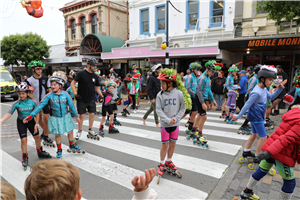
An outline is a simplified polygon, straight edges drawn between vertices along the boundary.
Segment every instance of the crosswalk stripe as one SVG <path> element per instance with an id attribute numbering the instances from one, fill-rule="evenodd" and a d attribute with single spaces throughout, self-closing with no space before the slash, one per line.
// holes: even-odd
<path id="1" fill-rule="evenodd" d="M 222 113 L 212 112 L 206 112 L 208 116 L 218 116 L 218 118 L 221 114 Z M 138 108 L 137 113 L 145 113 L 149 110 L 147 109 L 139 109 Z M 188 114 L 187 116 L 189 116 Z"/>
<path id="2" fill-rule="evenodd" d="M 203 131 L 204 135 L 211 135 L 220 137 L 224 137 L 243 140 L 248 140 L 249 136 L 248 135 L 244 135 L 238 134 L 235 132 L 220 131 L 216 130 L 208 129 L 204 126 L 204 127 Z M 142 120 L 137 120 L 124 118 L 120 119 L 120 118 L 118 119 L 122 122 L 120 123 L 127 123 L 137 125 L 143 125 L 143 124 Z M 157 127 L 156 126 L 155 122 L 148 122 L 150 121 L 146 122 L 147 126 L 153 127 Z M 183 126 L 179 126 L 180 131 L 185 131 L 187 128 Z M 214 123 L 212 123 L 215 125 L 211 125 L 215 127 L 220 127 L 220 124 Z M 204 123 L 208 126 L 209 126 L 209 123 Z"/>
<path id="3" fill-rule="evenodd" d="M 157 162 L 159 161 L 160 149 L 156 149 L 127 142 L 106 137 L 105 138 L 101 138 L 101 142 L 94 140 L 88 139 L 86 136 L 88 132 L 82 131 L 82 135 L 80 140 L 99 146 L 117 151 L 134 156 Z M 181 168 L 191 171 L 209 176 L 216 178 L 220 178 L 223 174 L 227 167 L 227 165 L 215 162 L 183 155 L 175 153 L 172 159 L 176 160 L 176 165 Z M 190 165 L 186 165 L 187 162 Z M 77 131 L 75 128 L 75 132 Z M 201 163 L 201 165 L 198 164 Z"/>
<path id="4" fill-rule="evenodd" d="M 214 121 L 219 123 L 219 122 L 225 125 L 226 125 L 226 121 L 225 123 L 223 118 L 220 119 L 219 117 L 209 116 L 207 118 L 207 122 Z M 140 119 L 144 117 L 144 114 L 140 114 L 136 113 L 137 114 L 132 114 L 129 116 L 128 116 L 129 118 L 133 117 L 138 118 Z M 154 114 L 151 113 L 148 117 L 147 119 L 154 119 Z M 183 120 L 185 119 L 182 119 L 180 123 L 183 124 L 184 124 L 188 121 L 184 121 L 188 119 Z M 243 120 L 239 120 L 238 122 L 237 120 L 237 124 L 243 124 Z"/>
<path id="5" fill-rule="evenodd" d="M 123 125 L 120 128 L 121 133 L 124 134 L 138 137 L 146 139 L 150 139 L 158 141 L 161 141 L 161 135 L 159 130 L 157 131 L 147 131 L 149 130 L 135 128 Z M 216 141 L 208 140 L 208 144 L 210 145 L 210 149 L 209 150 L 221 153 L 232 155 L 234 155 L 240 150 L 242 146 L 241 145 L 237 145 L 226 143 Z M 182 136 L 178 136 L 177 145 L 181 145 L 190 147 L 195 148 L 202 149 L 197 146 L 192 144 L 192 141 L 190 141 L 186 140 L 186 137 Z M 94 121 L 93 127 L 97 129 L 100 125 L 100 122 L 96 121 Z M 82 125 L 88 126 L 89 124 L 89 120 L 85 120 Z"/>
<path id="6" fill-rule="evenodd" d="M 112 182 L 120 185 L 131 190 L 134 188 L 131 184 L 131 179 L 135 176 L 144 174 L 144 172 L 135 169 L 112 161 L 106 159 L 98 156 L 93 155 L 89 153 L 74 155 L 76 154 L 67 153 L 68 146 L 63 144 L 62 145 L 63 152 L 62 159 L 83 170 L 105 179 Z M 157 180 L 156 176 L 150 185 L 151 188 L 155 189 L 158 194 L 159 199 L 205 199 L 208 195 L 208 194 L 200 190 L 172 181 L 165 179 L 162 182 L 162 179 L 159 185 L 156 184 Z M 100 145 L 99 141 L 90 140 L 86 138 L 86 132 L 84 132 L 82 138 L 86 140 L 92 141 L 96 144 Z M 56 154 L 55 149 L 49 147 L 47 150 L 50 154 L 54 155 Z M 33 139 L 28 141 L 28 146 L 34 147 L 35 145 Z M 102 142 L 101 147 L 103 143 L 105 142 Z"/>

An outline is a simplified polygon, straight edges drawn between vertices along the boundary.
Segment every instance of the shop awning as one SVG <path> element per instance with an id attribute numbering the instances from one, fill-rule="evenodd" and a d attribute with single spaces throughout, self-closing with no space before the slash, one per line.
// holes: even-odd
<path id="1" fill-rule="evenodd" d="M 248 39 L 243 38 L 228 40 L 219 40 L 219 49 L 222 49 L 233 52 L 249 51 L 253 52 L 254 51 L 273 51 L 294 50 L 299 50 L 300 48 L 300 38 L 297 34 L 296 36 L 290 36 L 282 37 L 284 36 L 266 37 L 262 37 L 246 38 Z"/>
<path id="2" fill-rule="evenodd" d="M 80 45 L 80 51 L 79 51 L 81 55 L 94 55 L 96 54 L 101 55 L 99 54 L 104 53 L 111 52 L 112 47 L 113 48 L 118 48 L 123 46 L 124 45 L 124 41 L 121 39 L 117 37 L 107 36 L 96 34 L 87 34 L 83 39 Z"/>

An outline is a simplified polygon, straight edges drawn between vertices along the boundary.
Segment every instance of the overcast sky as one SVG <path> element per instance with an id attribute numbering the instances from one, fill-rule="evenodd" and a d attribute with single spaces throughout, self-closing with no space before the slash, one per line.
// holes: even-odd
<path id="1" fill-rule="evenodd" d="M 40 18 L 35 18 L 27 14 L 26 9 L 22 7 L 19 0 L 1 0 L 0 3 L 1 7 L 1 11 L 0 13 L 1 17 L 0 28 L 1 30 L 0 35 L 1 39 L 5 36 L 17 34 L 18 33 L 23 34 L 27 32 L 31 32 L 39 34 L 46 41 L 48 45 L 63 44 L 65 39 L 64 26 L 64 22 L 63 13 L 58 9 L 63 7 L 67 3 L 73 0 L 42 0 L 42 6 L 44 10 L 44 15 Z M 2 64 L 1 60 L 0 64 Z"/>

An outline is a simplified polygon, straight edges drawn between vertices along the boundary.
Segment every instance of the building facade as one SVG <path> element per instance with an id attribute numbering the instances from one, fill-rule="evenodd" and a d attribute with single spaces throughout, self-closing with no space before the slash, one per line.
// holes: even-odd
<path id="1" fill-rule="evenodd" d="M 233 22 L 235 9 L 235 1 L 212 1 L 172 1 L 174 7 L 182 12 L 179 12 L 173 8 L 171 4 L 169 6 L 169 29 L 170 65 L 180 71 L 185 71 L 191 62 L 197 61 L 203 64 L 210 59 L 216 59 L 220 62 L 228 64 L 236 61 L 232 53 L 225 51 L 223 52 L 218 49 L 218 38 L 231 39 L 234 35 L 234 26 Z M 115 48 L 109 53 L 104 53 L 101 55 L 102 59 L 129 59 L 129 65 L 135 64 L 144 70 L 146 70 L 154 64 L 159 63 L 165 64 L 165 50 L 161 50 L 161 46 L 166 40 L 166 1 L 162 0 L 144 1 L 146 0 L 129 0 L 129 17 L 130 31 L 129 38 L 126 43 L 122 48 Z"/>
<path id="2" fill-rule="evenodd" d="M 291 22 L 287 22 L 283 19 L 280 26 L 275 26 L 275 21 L 267 19 L 268 11 L 255 12 L 255 5 L 262 2 L 256 1 L 247 1 L 235 1 L 235 11 L 234 26 L 236 27 L 235 32 L 235 38 L 227 40 L 219 40 L 219 48 L 234 54 L 235 58 L 243 61 L 243 68 L 255 66 L 256 64 L 281 65 L 283 69 L 289 76 L 288 89 L 292 88 L 292 79 L 295 73 L 296 68 L 300 66 L 300 40 L 299 27 L 296 26 L 295 20 Z"/>

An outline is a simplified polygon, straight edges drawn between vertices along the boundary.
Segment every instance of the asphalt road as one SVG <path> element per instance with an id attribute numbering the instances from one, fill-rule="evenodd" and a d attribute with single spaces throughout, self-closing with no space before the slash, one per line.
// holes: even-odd
<path id="1" fill-rule="evenodd" d="M 131 199 L 133 195 L 131 180 L 134 176 L 142 174 L 145 169 L 152 168 L 156 169 L 160 160 L 159 153 L 161 145 L 160 138 L 160 130 L 155 125 L 152 113 L 147 120 L 147 127 L 142 124 L 141 118 L 149 106 L 147 103 L 143 103 L 137 113 L 123 118 L 120 113 L 117 118 L 122 122 L 122 126 L 117 127 L 121 133 L 117 134 L 107 134 L 108 130 L 105 126 L 106 136 L 99 141 L 86 138 L 88 127 L 88 116 L 85 117 L 83 129 L 83 135 L 77 145 L 81 146 L 87 152 L 85 155 L 67 153 L 68 143 L 66 135 L 62 137 L 63 149 L 63 155 L 62 159 L 67 161 L 79 168 L 81 176 L 81 187 L 84 199 Z M 173 160 L 174 164 L 178 166 L 180 172 L 184 175 L 181 179 L 165 173 L 162 178 L 159 185 L 156 184 L 157 176 L 150 185 L 159 193 L 159 199 L 206 199 L 221 179 L 223 178 L 235 157 L 246 141 L 249 136 L 239 135 L 236 133 L 243 120 L 237 122 L 239 124 L 226 124 L 223 119 L 219 119 L 219 113 L 210 110 L 204 129 L 204 134 L 206 135 L 210 149 L 204 149 L 192 144 L 192 141 L 186 140 L 186 134 L 184 125 L 188 118 L 185 118 L 181 123 L 179 136 Z M 21 155 L 20 142 L 16 126 L 17 112 L 10 119 L 5 122 L 1 128 L 1 164 L 1 180 L 9 182 L 17 189 L 18 199 L 24 199 L 23 183 L 30 172 L 30 168 L 25 172 L 21 165 Z M 33 165 L 40 159 L 37 157 L 33 138 L 28 131 L 28 136 L 29 166 Z M 8 111 L 13 101 L 4 99 L 1 103 L 1 117 Z M 101 119 L 101 115 L 95 115 L 94 131 L 98 131 Z M 56 148 L 44 147 L 46 151 L 50 152 L 54 158 L 56 154 Z M 123 109 L 120 105 L 119 112 Z M 102 107 L 98 105 L 98 110 Z M 53 135 L 49 136 L 54 139 Z"/>

